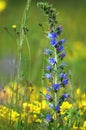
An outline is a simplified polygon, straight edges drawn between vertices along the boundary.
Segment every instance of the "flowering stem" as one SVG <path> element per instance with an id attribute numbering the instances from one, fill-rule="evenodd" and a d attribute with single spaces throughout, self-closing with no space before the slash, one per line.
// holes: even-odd
<path id="1" fill-rule="evenodd" d="M 58 60 L 57 62 L 57 57 L 56 48 L 55 50 L 55 62 L 56 60 L 55 69 L 55 74 L 54 81 L 55 79 L 55 84 L 57 84 L 57 64 Z M 55 98 L 55 107 L 57 104 L 57 93 L 54 94 Z M 57 113 L 55 113 L 55 121 L 57 117 Z"/>
<path id="2" fill-rule="evenodd" d="M 40 2 L 39 1 L 38 6 L 46 15 L 47 17 L 48 15 L 48 19 L 49 27 L 47 37 L 50 41 L 50 45 L 51 49 L 45 49 L 45 53 L 48 57 L 47 61 L 48 61 L 46 68 L 46 72 L 45 74 L 46 80 L 47 78 L 50 83 L 51 81 L 51 85 L 47 87 L 47 94 L 45 96 L 46 99 L 48 103 L 47 103 L 51 110 L 51 114 L 47 114 L 46 117 L 46 119 L 49 123 L 54 121 L 54 125 L 56 130 L 57 124 L 59 121 L 59 117 L 56 117 L 59 115 L 60 111 L 60 106 L 63 101 L 68 97 L 68 94 L 65 94 L 61 95 L 61 97 L 57 94 L 59 90 L 61 87 L 65 87 L 68 83 L 67 75 L 64 70 L 64 66 L 66 65 L 62 64 L 62 61 L 65 56 L 65 52 L 63 52 L 64 48 L 64 45 L 65 39 L 61 39 L 61 40 L 58 39 L 60 34 L 62 33 L 62 27 L 61 25 L 57 26 L 58 21 L 57 20 L 56 16 L 56 12 L 54 8 L 52 8 L 52 5 L 47 4 L 49 3 L 44 3 Z M 53 118 L 54 115 L 54 120 Z"/>

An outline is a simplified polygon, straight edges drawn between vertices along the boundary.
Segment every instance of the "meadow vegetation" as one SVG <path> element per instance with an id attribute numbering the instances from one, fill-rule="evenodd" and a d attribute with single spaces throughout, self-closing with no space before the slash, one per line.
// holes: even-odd
<path id="1" fill-rule="evenodd" d="M 85 14 L 85 1 L 67 1 L 52 1 L 48 0 L 43 2 L 35 1 L 34 2 L 30 0 L 24 1 L 23 0 L 19 1 L 15 0 L 15 2 L 10 0 L 0 0 L 0 41 L 1 45 L 0 52 L 0 130 L 45 130 L 86 130 L 86 91 L 85 87 L 86 83 L 86 68 L 85 70 L 86 62 L 86 46 L 85 44 L 86 40 L 85 33 L 86 35 L 85 25 L 86 21 Z"/>

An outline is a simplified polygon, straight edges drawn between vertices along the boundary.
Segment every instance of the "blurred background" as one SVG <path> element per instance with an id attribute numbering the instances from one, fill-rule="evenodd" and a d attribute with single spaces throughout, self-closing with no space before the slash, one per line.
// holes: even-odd
<path id="1" fill-rule="evenodd" d="M 86 82 L 86 31 L 86 0 L 57 0 L 46 0 L 46 2 L 52 3 L 59 13 L 58 17 L 57 15 L 58 21 L 58 25 L 62 25 L 63 27 L 63 33 L 61 37 L 66 38 L 66 42 L 65 49 L 67 53 L 67 55 L 65 59 L 68 65 L 67 69 L 72 81 L 73 87 L 80 87 L 85 90 Z M 9 82 L 14 79 L 16 74 L 17 68 L 17 58 L 18 50 L 17 46 L 16 39 L 17 38 L 12 28 L 12 25 L 15 24 L 17 25 L 17 29 L 19 29 L 21 24 L 21 20 L 24 9 L 25 8 L 26 0 L 0 0 L 0 85 L 1 87 L 8 82 Z M 32 0 L 28 14 L 29 18 L 27 22 L 27 26 L 29 29 L 28 35 L 28 39 L 30 44 L 31 54 L 31 75 L 30 82 L 31 82 L 37 86 L 41 86 L 41 81 L 43 74 L 43 66 L 44 62 L 43 49 L 48 46 L 49 43 L 44 34 L 38 25 L 40 23 L 42 23 L 46 31 L 47 21 L 47 19 L 41 11 L 36 6 L 37 2 L 42 1 L 42 0 Z M 22 72 L 26 81 L 28 79 L 29 69 L 29 55 L 26 43 L 23 46 L 23 50 L 22 55 L 23 59 L 22 60 Z M 7 28 L 8 32 L 3 28 Z"/>

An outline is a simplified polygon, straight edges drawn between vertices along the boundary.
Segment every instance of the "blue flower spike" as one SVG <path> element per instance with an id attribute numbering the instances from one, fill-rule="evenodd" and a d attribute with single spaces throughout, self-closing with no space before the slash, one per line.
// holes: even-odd
<path id="1" fill-rule="evenodd" d="M 65 55 L 66 57 L 66 52 L 63 50 L 65 49 L 64 47 L 66 40 L 65 38 L 61 38 L 61 40 L 59 36 L 61 35 L 61 34 L 63 30 L 62 25 L 57 26 L 58 22 L 56 12 L 54 8 L 52 8 L 52 5 L 47 4 L 49 3 L 45 3 L 39 2 L 40 8 L 45 14 L 48 18 L 48 22 L 49 24 L 48 29 L 49 27 L 48 31 L 47 29 L 48 33 L 46 33 L 47 37 L 49 40 L 50 49 L 46 49 L 45 52 L 45 53 L 47 56 L 47 62 L 45 72 L 45 77 L 48 79 L 47 82 L 49 86 L 46 85 L 47 94 L 45 95 L 46 101 L 50 109 L 50 111 L 53 115 L 51 117 L 51 114 L 47 114 L 46 117 L 47 122 L 52 122 L 52 117 L 54 117 L 55 122 L 58 124 L 60 118 L 58 118 L 58 116 L 60 112 L 60 107 L 63 102 L 68 99 L 69 96 L 66 92 L 65 94 L 62 88 L 62 91 L 64 94 L 59 93 L 59 92 L 61 89 L 61 87 L 64 87 L 65 90 L 65 86 L 68 84 L 67 73 L 65 72 L 65 68 L 66 64 L 67 63 L 63 62 Z"/>

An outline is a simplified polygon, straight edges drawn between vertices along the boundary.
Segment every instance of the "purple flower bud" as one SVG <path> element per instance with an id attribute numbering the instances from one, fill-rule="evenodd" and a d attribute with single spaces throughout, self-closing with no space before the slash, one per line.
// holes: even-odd
<path id="1" fill-rule="evenodd" d="M 58 91 L 60 88 L 60 84 L 52 84 L 52 88 L 56 91 Z"/>
<path id="2" fill-rule="evenodd" d="M 58 48 L 57 46 L 57 51 L 60 52 L 64 50 L 64 48 L 61 44 Z"/>
<path id="3" fill-rule="evenodd" d="M 54 58 L 50 58 L 48 59 L 50 64 L 53 65 L 55 65 L 56 62 Z"/>
<path id="4" fill-rule="evenodd" d="M 59 112 L 60 112 L 60 106 L 57 105 L 55 108 L 56 111 Z"/>
<path id="5" fill-rule="evenodd" d="M 59 41 L 61 44 L 65 43 L 66 39 L 63 39 Z"/>
<path id="6" fill-rule="evenodd" d="M 46 100 L 50 101 L 51 102 L 52 101 L 52 97 L 48 94 L 46 94 Z"/>
<path id="7" fill-rule="evenodd" d="M 66 73 L 60 73 L 59 77 L 60 75 L 60 78 L 64 79 L 68 76 L 67 75 Z"/>
<path id="8" fill-rule="evenodd" d="M 68 79 L 63 79 L 62 84 L 63 86 L 64 84 L 64 86 L 68 84 Z"/>
<path id="9" fill-rule="evenodd" d="M 49 114 L 46 115 L 46 119 L 49 123 L 50 122 L 53 120 L 51 115 Z"/>
<path id="10" fill-rule="evenodd" d="M 59 55 L 59 56 L 62 60 L 66 55 L 66 53 L 64 52 Z"/>
<path id="11" fill-rule="evenodd" d="M 48 33 L 48 38 L 51 38 L 49 39 L 53 38 L 57 38 L 58 37 L 57 32 L 51 32 L 53 33 Z"/>
<path id="12" fill-rule="evenodd" d="M 58 36 L 56 32 L 51 32 L 53 33 L 48 33 L 48 38 L 50 39 L 55 38 L 59 37 Z"/>
<path id="13" fill-rule="evenodd" d="M 52 39 L 50 42 L 51 46 L 55 47 L 57 44 L 58 43 L 56 39 Z"/>
<path id="14" fill-rule="evenodd" d="M 46 70 L 51 71 L 52 70 L 51 66 L 47 65 L 46 66 Z"/>
<path id="15" fill-rule="evenodd" d="M 51 74 L 47 73 L 46 72 L 45 76 L 48 80 L 49 79 L 52 77 Z"/>
<path id="16" fill-rule="evenodd" d="M 68 94 L 64 94 L 61 96 L 65 99 L 69 97 L 69 95 Z"/>
<path id="17" fill-rule="evenodd" d="M 62 25 L 60 25 L 56 28 L 59 30 L 62 30 Z"/>

